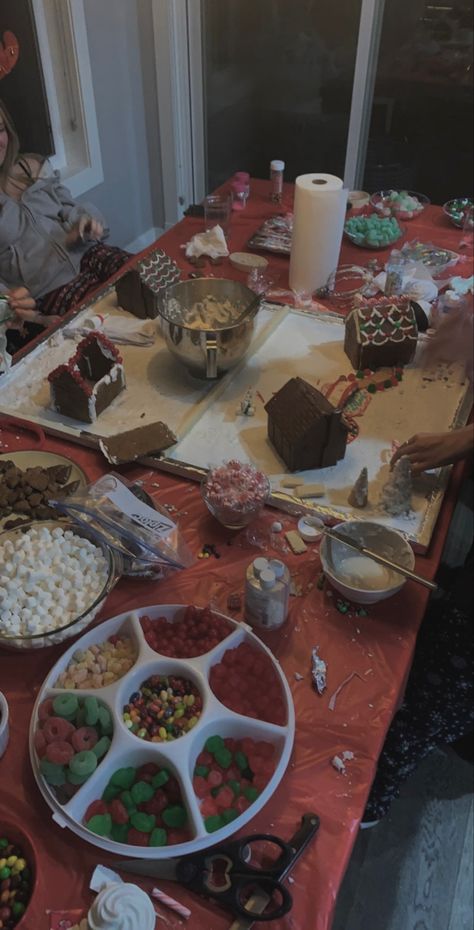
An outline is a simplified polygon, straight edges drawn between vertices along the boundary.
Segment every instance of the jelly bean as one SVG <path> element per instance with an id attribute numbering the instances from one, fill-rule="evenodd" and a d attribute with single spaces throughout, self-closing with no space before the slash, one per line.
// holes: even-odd
<path id="1" fill-rule="evenodd" d="M 110 780 L 111 784 L 116 785 L 125 790 L 130 789 L 135 779 L 136 773 L 136 769 L 131 767 L 126 767 L 117 770 L 112 776 Z"/>
<path id="2" fill-rule="evenodd" d="M 228 785 L 231 789 L 235 797 L 238 797 L 240 793 L 240 782 L 235 779 L 228 781 Z"/>
<path id="3" fill-rule="evenodd" d="M 95 696 L 87 696 L 84 701 L 85 721 L 88 726 L 94 726 L 98 722 L 99 716 L 99 704 Z"/>
<path id="4" fill-rule="evenodd" d="M 183 827 L 187 819 L 187 814 L 185 808 L 180 805 L 174 805 L 167 808 L 163 811 L 162 818 L 166 826 L 177 828 Z"/>
<path id="5" fill-rule="evenodd" d="M 107 803 L 111 801 L 119 796 L 121 791 L 120 787 L 109 784 L 107 785 L 102 794 L 102 800 Z"/>
<path id="6" fill-rule="evenodd" d="M 88 821 L 87 826 L 89 830 L 97 835 L 105 837 L 110 835 L 112 826 L 112 819 L 109 813 L 104 814 L 98 814 L 94 816 Z"/>
<path id="7" fill-rule="evenodd" d="M 70 719 L 75 717 L 79 706 L 77 697 L 73 694 L 68 693 L 56 696 L 53 701 L 53 708 L 55 716 Z"/>
<path id="8" fill-rule="evenodd" d="M 195 776 L 193 779 L 193 784 L 194 790 L 196 794 L 199 798 L 203 798 L 207 796 L 210 790 L 210 786 L 206 780 L 200 776 Z"/>
<path id="9" fill-rule="evenodd" d="M 84 819 L 86 823 L 94 816 L 100 814 L 104 814 L 108 812 L 107 805 L 103 800 L 94 800 L 89 806 L 86 811 Z"/>
<path id="10" fill-rule="evenodd" d="M 103 735 L 110 735 L 113 729 L 112 718 L 109 710 L 105 706 L 100 706 L 98 714 L 99 722 L 101 726 Z"/>
<path id="11" fill-rule="evenodd" d="M 222 820 L 224 821 L 224 824 L 230 823 L 239 816 L 238 812 L 235 808 L 231 807 L 231 808 L 224 809 L 221 813 Z"/>
<path id="12" fill-rule="evenodd" d="M 153 815 L 147 814 L 143 812 L 137 811 L 131 814 L 130 821 L 133 828 L 142 833 L 151 833 L 155 826 L 156 822 L 156 817 Z"/>
<path id="13" fill-rule="evenodd" d="M 224 786 L 219 791 L 216 798 L 216 804 L 219 810 L 226 808 L 230 808 L 234 801 L 234 794 L 231 788 Z"/>
<path id="14" fill-rule="evenodd" d="M 249 787 L 244 787 L 243 792 L 244 797 L 251 802 L 255 801 L 259 795 L 259 792 L 257 788 L 253 786 L 247 786 Z"/>
<path id="15" fill-rule="evenodd" d="M 224 824 L 224 822 L 219 814 L 211 815 L 205 818 L 205 821 L 204 821 L 207 832 L 215 832 L 220 829 L 221 829 Z"/>
<path id="16" fill-rule="evenodd" d="M 68 741 L 76 729 L 72 723 L 61 717 L 55 716 L 49 716 L 45 722 L 42 731 L 47 743 L 55 741 Z"/>
<path id="17" fill-rule="evenodd" d="M 223 739 L 219 735 L 215 735 L 210 737 L 206 740 L 205 747 L 206 750 L 213 755 L 215 755 L 215 752 L 224 749 L 225 745 Z"/>
<path id="18" fill-rule="evenodd" d="M 49 785 L 54 786 L 60 786 L 65 784 L 66 780 L 65 770 L 63 766 L 55 764 L 43 758 L 40 763 L 40 771 Z"/>
<path id="19" fill-rule="evenodd" d="M 146 763 L 140 767 L 137 771 L 137 780 L 141 780 L 144 775 L 149 775 L 153 777 L 159 773 L 160 769 L 158 765 L 154 763 Z"/>
<path id="20" fill-rule="evenodd" d="M 223 776 L 221 772 L 216 769 L 211 769 L 208 776 L 207 780 L 208 784 L 214 787 L 219 787 L 223 782 Z"/>
<path id="21" fill-rule="evenodd" d="M 136 829 L 132 827 L 128 831 L 127 840 L 128 844 L 133 845 L 143 846 L 145 847 L 149 845 L 149 834 L 145 832 Z"/>
<path id="22" fill-rule="evenodd" d="M 167 770 L 163 768 L 157 774 L 153 776 L 151 784 L 155 788 L 159 788 L 168 782 L 169 778 L 169 774 Z"/>
<path id="23" fill-rule="evenodd" d="M 227 768 L 231 765 L 232 759 L 232 753 L 228 749 L 224 747 L 223 749 L 220 749 L 215 752 L 215 760 L 219 766 L 223 768 Z"/>
<path id="24" fill-rule="evenodd" d="M 235 807 L 239 813 L 239 815 L 246 811 L 249 807 L 249 803 L 247 799 L 241 794 L 235 803 Z"/>
<path id="25" fill-rule="evenodd" d="M 198 755 L 196 761 L 196 765 L 200 765 L 208 767 L 213 763 L 213 757 L 209 751 L 205 750 Z"/>
<path id="26" fill-rule="evenodd" d="M 143 805 L 144 812 L 158 816 L 159 816 L 168 805 L 168 799 L 166 793 L 162 789 L 158 789 L 150 800 Z"/>
<path id="27" fill-rule="evenodd" d="M 129 830 L 128 821 L 124 824 L 112 823 L 111 834 L 111 838 L 116 842 L 126 844 L 128 840 L 128 834 Z"/>
<path id="28" fill-rule="evenodd" d="M 84 750 L 92 750 L 98 741 L 97 731 L 92 726 L 84 726 L 76 730 L 72 735 L 71 739 L 72 745 L 77 752 L 80 752 Z"/>
<path id="29" fill-rule="evenodd" d="M 126 790 L 128 791 L 123 791 L 120 795 L 120 799 L 128 811 L 132 812 L 136 810 L 136 806 L 131 795 L 130 791 Z"/>
<path id="30" fill-rule="evenodd" d="M 53 715 L 53 699 L 50 698 L 45 700 L 39 705 L 38 712 L 38 717 L 41 722 L 47 719 L 47 717 Z"/>
<path id="31" fill-rule="evenodd" d="M 199 777 L 206 778 L 209 773 L 209 769 L 207 766 L 199 765 L 195 767 L 194 774 Z"/>
<path id="32" fill-rule="evenodd" d="M 55 741 L 48 744 L 46 748 L 46 759 L 51 762 L 61 766 L 69 763 L 74 754 L 74 750 L 70 743 L 63 741 Z"/>
<path id="33" fill-rule="evenodd" d="M 154 791 L 154 787 L 145 782 L 141 781 L 142 782 L 137 782 L 131 787 L 130 792 L 134 803 L 137 804 L 148 801 L 153 797 Z"/>
<path id="34" fill-rule="evenodd" d="M 84 750 L 74 755 L 69 763 L 69 767 L 72 773 L 79 776 L 90 776 L 97 766 L 97 758 L 93 752 L 89 750 Z"/>
<path id="35" fill-rule="evenodd" d="M 150 836 L 149 845 L 152 846 L 163 846 L 167 845 L 168 838 L 167 833 L 163 828 L 158 827 L 153 829 Z"/>
<path id="36" fill-rule="evenodd" d="M 109 737 L 103 736 L 98 740 L 92 748 L 92 750 L 98 759 L 101 759 L 107 752 L 110 747 L 111 741 Z"/>
<path id="37" fill-rule="evenodd" d="M 242 751 L 235 752 L 235 761 L 237 765 L 241 772 L 248 768 L 248 760 L 246 756 Z"/>
<path id="38" fill-rule="evenodd" d="M 111 802 L 109 806 L 109 812 L 111 816 L 114 823 L 122 824 L 127 824 L 129 819 L 129 814 L 124 804 L 119 798 L 114 798 Z"/>

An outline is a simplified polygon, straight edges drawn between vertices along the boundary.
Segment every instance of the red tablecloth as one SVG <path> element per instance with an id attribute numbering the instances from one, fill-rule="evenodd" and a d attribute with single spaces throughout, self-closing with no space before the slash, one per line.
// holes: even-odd
<path id="1" fill-rule="evenodd" d="M 271 925 L 278 930 L 329 930 L 335 899 L 349 859 L 387 728 L 403 693 L 418 630 L 427 602 L 427 591 L 409 581 L 395 598 L 369 609 L 367 618 L 338 612 L 329 591 L 320 592 L 315 585 L 320 566 L 317 547 L 300 557 L 284 555 L 303 594 L 292 599 L 289 620 L 280 632 L 266 635 L 266 640 L 281 663 L 293 694 L 297 720 L 295 745 L 289 768 L 272 799 L 246 830 L 270 830 L 289 839 L 304 812 L 314 809 L 321 817 L 320 833 L 295 870 L 290 888 L 295 904 L 285 919 Z M 28 726 L 33 703 L 47 673 L 64 646 L 28 654 L 0 652 L 0 688 L 7 695 L 11 716 L 11 742 L 1 762 L 1 812 L 31 830 L 41 864 L 38 888 L 24 930 L 47 930 L 46 909 L 87 906 L 93 898 L 87 887 L 93 866 L 98 862 L 113 864 L 113 856 L 100 852 L 52 822 L 51 813 L 36 787 L 28 756 Z M 161 583 L 120 580 L 97 622 L 137 606 L 178 602 L 216 605 L 225 611 L 228 593 L 242 592 L 245 567 L 260 550 L 249 544 L 245 533 L 234 538 L 214 522 L 200 501 L 198 486 L 138 467 L 126 470 L 128 476 L 147 477 L 145 488 L 162 503 L 174 504 L 181 512 L 180 525 L 195 555 L 207 541 L 216 543 L 222 558 L 200 561 L 171 580 Z M 431 579 L 436 571 L 456 497 L 460 476 L 456 471 L 449 487 L 428 553 L 417 559 L 416 569 Z M 177 887 L 163 882 L 162 886 L 192 908 L 189 930 L 225 930 L 231 922 L 228 914 Z M 269 210 L 263 182 L 253 182 L 253 195 L 246 212 L 234 225 L 232 249 L 241 249 Z M 455 248 L 460 235 L 448 225 L 438 208 L 432 207 L 409 230 L 425 239 Z M 47 438 L 46 448 L 72 457 L 93 481 L 106 470 L 104 460 L 95 452 Z M 202 226 L 202 221 L 187 219 L 163 236 L 159 243 L 186 268 L 180 245 Z M 312 689 L 308 671 L 312 646 L 318 645 L 328 665 L 328 691 L 321 697 Z M 0 427 L 1 450 L 31 448 L 31 437 L 20 431 Z M 338 774 L 330 764 L 332 756 L 348 749 L 356 754 L 345 776 Z M 369 253 L 344 245 L 344 261 L 366 261 Z M 328 709 L 330 695 L 353 672 L 358 673 L 339 694 L 334 712 Z M 280 258 L 271 260 L 286 275 L 288 260 Z M 275 512 L 267 512 L 260 533 L 275 519 Z M 166 911 L 170 928 L 179 927 L 178 919 Z M 224 275 L 240 275 L 226 263 L 221 270 Z M 288 516 L 282 518 L 286 528 L 295 525 Z M 294 673 L 305 676 L 299 682 Z"/>

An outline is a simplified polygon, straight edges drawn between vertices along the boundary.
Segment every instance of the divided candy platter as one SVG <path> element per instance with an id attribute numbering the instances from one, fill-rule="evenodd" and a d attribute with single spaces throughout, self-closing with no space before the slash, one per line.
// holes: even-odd
<path id="1" fill-rule="evenodd" d="M 179 637 L 191 610 L 196 618 L 203 611 L 181 605 L 156 605 L 127 612 L 106 621 L 80 637 L 53 666 L 40 691 L 31 718 L 29 739 L 32 768 L 40 791 L 53 812 L 53 819 L 96 847 L 124 856 L 157 859 L 194 852 L 226 839 L 249 821 L 268 801 L 284 775 L 293 747 L 295 720 L 291 691 L 277 660 L 247 625 L 212 610 L 218 644 L 203 642 L 201 648 L 209 650 L 190 658 L 178 658 L 159 652 L 146 641 L 158 635 L 164 651 L 188 650 L 188 638 L 181 650 Z M 93 697 L 111 713 L 112 727 L 108 751 L 100 755 L 96 767 L 82 784 L 50 785 L 41 772 L 60 768 L 47 761 L 43 728 L 57 726 L 56 708 L 52 709 L 51 700 L 63 699 L 74 694 L 84 709 L 86 699 Z M 152 676 L 186 679 L 203 701 L 200 715 L 187 732 L 169 729 L 178 736 L 170 741 L 153 742 L 137 736 L 123 716 L 132 698 Z M 133 640 L 136 654 L 133 666 L 115 681 L 101 687 L 58 687 L 58 678 L 69 668 L 74 656 L 119 635 Z M 236 654 L 245 655 L 245 675 L 254 665 L 253 680 L 260 685 L 259 696 L 269 711 L 254 710 L 256 717 L 244 714 L 247 691 L 236 688 Z M 235 683 L 228 700 L 242 712 L 230 709 L 215 696 L 230 683 Z M 155 811 L 158 795 L 167 807 L 155 816 L 142 812 Z M 278 718 L 278 723 L 266 721 L 265 716 Z M 67 763 L 61 767 L 72 780 Z M 114 814 L 112 834 L 110 824 L 110 811 Z M 95 738 L 100 737 L 99 721 Z M 85 724 L 77 717 L 76 726 Z"/>

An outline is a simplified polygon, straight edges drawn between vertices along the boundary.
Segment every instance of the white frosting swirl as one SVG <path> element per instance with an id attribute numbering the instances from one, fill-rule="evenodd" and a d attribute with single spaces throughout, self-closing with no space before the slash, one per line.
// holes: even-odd
<path id="1" fill-rule="evenodd" d="M 136 885 L 131 883 L 112 883 L 106 885 L 98 894 L 88 914 L 88 930 L 155 930 L 156 916 L 151 900 L 145 892 Z"/>

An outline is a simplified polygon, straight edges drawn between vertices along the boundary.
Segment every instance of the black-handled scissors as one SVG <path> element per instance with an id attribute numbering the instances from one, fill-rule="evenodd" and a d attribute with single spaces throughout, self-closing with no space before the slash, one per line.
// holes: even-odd
<path id="1" fill-rule="evenodd" d="M 115 867 L 131 873 L 176 881 L 192 891 L 214 899 L 239 917 L 263 922 L 277 919 L 285 915 L 292 907 L 292 897 L 282 881 L 296 860 L 316 833 L 319 826 L 319 818 L 314 814 L 307 814 L 302 819 L 302 825 L 289 843 L 272 834 L 252 834 L 235 841 L 222 844 L 210 850 L 184 857 L 162 861 L 128 860 L 115 863 Z M 252 850 L 262 843 L 267 844 L 263 851 L 268 857 L 271 846 L 272 860 L 271 864 L 261 864 L 254 860 Z M 256 893 L 268 899 L 264 910 L 260 912 L 253 908 L 252 897 Z"/>

